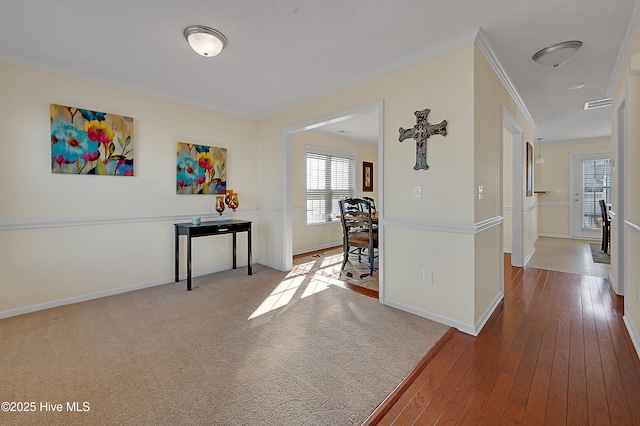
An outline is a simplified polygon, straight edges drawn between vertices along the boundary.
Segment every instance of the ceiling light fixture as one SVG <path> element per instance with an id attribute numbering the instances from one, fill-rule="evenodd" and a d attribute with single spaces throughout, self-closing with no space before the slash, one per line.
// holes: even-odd
<path id="1" fill-rule="evenodd" d="M 535 53 L 532 57 L 533 60 L 541 65 L 546 66 L 557 67 L 569 60 L 578 49 L 582 46 L 582 42 L 574 40 L 572 41 L 567 41 L 555 44 L 544 48 Z"/>
<path id="2" fill-rule="evenodd" d="M 568 86 L 568 90 L 575 91 L 573 90 L 578 90 L 584 88 L 586 85 L 586 83 L 582 82 L 578 82 L 580 83 L 575 83 Z"/>
<path id="3" fill-rule="evenodd" d="M 218 55 L 226 45 L 227 41 L 226 37 L 218 31 L 212 28 L 198 25 L 194 25 L 184 29 L 184 36 L 193 50 L 201 56 L 210 57 Z"/>
<path id="4" fill-rule="evenodd" d="M 537 138 L 538 142 L 538 157 L 535 162 L 537 163 L 535 164 L 543 164 L 544 162 L 544 160 L 541 156 L 541 142 L 542 138 Z"/>

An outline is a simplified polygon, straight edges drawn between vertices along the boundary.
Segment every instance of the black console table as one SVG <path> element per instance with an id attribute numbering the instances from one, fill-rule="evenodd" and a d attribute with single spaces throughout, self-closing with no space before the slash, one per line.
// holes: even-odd
<path id="1" fill-rule="evenodd" d="M 196 225 L 191 223 L 181 223 L 175 224 L 175 282 L 179 282 L 179 236 L 184 234 L 187 238 L 187 290 L 191 292 L 191 276 L 192 272 L 191 261 L 191 238 L 196 237 L 226 234 L 233 233 L 233 269 L 237 269 L 236 258 L 236 234 L 239 232 L 248 232 L 248 275 L 252 275 L 251 225 L 251 221 L 238 220 L 232 219 L 230 220 L 224 220 L 205 222 Z"/>

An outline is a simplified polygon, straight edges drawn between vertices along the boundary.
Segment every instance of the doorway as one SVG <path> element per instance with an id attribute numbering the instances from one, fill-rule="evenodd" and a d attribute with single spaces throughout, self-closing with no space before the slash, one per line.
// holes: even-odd
<path id="1" fill-rule="evenodd" d="M 283 129 L 284 180 L 283 185 L 283 264 L 285 270 L 291 270 L 293 265 L 293 198 L 292 177 L 293 161 L 292 157 L 293 137 L 294 133 L 320 129 L 325 126 L 359 116 L 373 113 L 377 114 L 377 137 L 378 141 L 377 156 L 377 169 L 374 174 L 375 184 L 378 188 L 376 204 L 379 220 L 379 248 L 378 252 L 379 264 L 378 274 L 379 288 L 379 300 L 384 301 L 384 264 L 383 260 L 384 244 L 383 220 L 384 216 L 384 200 L 383 187 L 384 175 L 383 152 L 383 101 L 377 102 L 302 123 Z"/>
<path id="2" fill-rule="evenodd" d="M 505 197 L 505 191 L 509 191 L 511 195 L 511 207 L 510 211 L 511 217 L 511 265 L 520 267 L 524 266 L 524 240 L 523 236 L 524 222 L 524 147 L 523 130 L 512 116 L 503 108 L 502 120 L 503 134 L 503 183 L 501 192 L 503 209 L 503 216 L 508 214 L 508 208 L 504 209 L 505 203 L 505 198 L 508 202 L 509 197 Z M 504 181 L 505 171 L 504 162 L 510 162 L 511 166 L 510 170 L 512 178 L 510 182 L 512 188 L 508 188 Z M 511 154 L 510 158 L 504 158 L 504 156 L 509 154 L 509 150 L 504 148 L 504 144 L 510 140 L 511 142 Z M 504 251 L 504 236 L 503 238 L 503 253 Z M 505 232 L 503 224 L 503 233 Z"/>
<path id="3" fill-rule="evenodd" d="M 612 173 L 610 152 L 597 152 L 585 154 L 573 154 L 571 167 L 572 171 L 572 180 L 571 189 L 573 197 L 571 218 L 572 222 L 573 238 L 592 239 L 602 238 L 602 218 L 600 200 L 604 200 L 609 207 L 612 199 L 611 194 L 612 189 L 611 185 Z"/>

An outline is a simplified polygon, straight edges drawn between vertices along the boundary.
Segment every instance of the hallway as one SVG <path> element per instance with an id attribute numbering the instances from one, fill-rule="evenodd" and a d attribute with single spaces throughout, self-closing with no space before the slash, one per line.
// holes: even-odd
<path id="1" fill-rule="evenodd" d="M 437 350 L 426 356 L 423 364 L 399 392 L 389 398 L 389 404 L 376 410 L 366 424 L 389 425 L 479 424 L 622 425 L 640 424 L 640 361 L 623 321 L 623 298 L 614 294 L 607 279 L 592 276 L 546 270 L 531 267 L 519 268 L 510 266 L 510 256 L 505 254 L 505 297 L 477 338 L 455 330 Z M 551 260 L 553 250 L 565 259 L 557 265 L 588 263 L 568 260 L 586 257 L 579 246 L 589 243 L 570 240 L 552 239 L 547 247 L 539 249 L 539 257 Z"/>

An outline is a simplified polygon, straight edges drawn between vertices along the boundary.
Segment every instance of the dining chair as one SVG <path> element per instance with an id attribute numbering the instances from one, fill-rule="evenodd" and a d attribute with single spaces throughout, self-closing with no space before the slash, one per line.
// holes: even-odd
<path id="1" fill-rule="evenodd" d="M 341 222 L 343 229 L 343 261 L 341 269 L 344 270 L 350 254 L 358 253 L 358 262 L 361 262 L 362 252 L 366 250 L 369 260 L 369 275 L 373 275 L 375 256 L 375 251 L 378 247 L 378 234 L 373 223 L 373 210 L 370 201 L 363 198 L 356 198 L 348 197 L 343 199 L 339 200 Z"/>
<path id="2" fill-rule="evenodd" d="M 601 248 L 604 253 L 608 252 L 610 241 L 610 220 L 607 207 L 605 200 L 600 199 L 599 202 L 601 210 L 602 220 L 602 241 Z"/>
<path id="3" fill-rule="evenodd" d="M 377 213 L 377 211 L 374 199 L 370 197 L 364 196 L 363 199 L 369 201 L 370 205 L 370 209 L 372 213 L 372 216 L 375 217 Z M 377 232 L 378 227 L 377 223 L 374 223 L 373 226 L 375 232 Z"/>
<path id="4" fill-rule="evenodd" d="M 372 213 L 374 213 L 376 212 L 376 208 L 375 201 L 374 199 L 370 197 L 364 196 L 363 199 L 369 201 L 370 205 L 371 210 L 372 208 Z"/>

